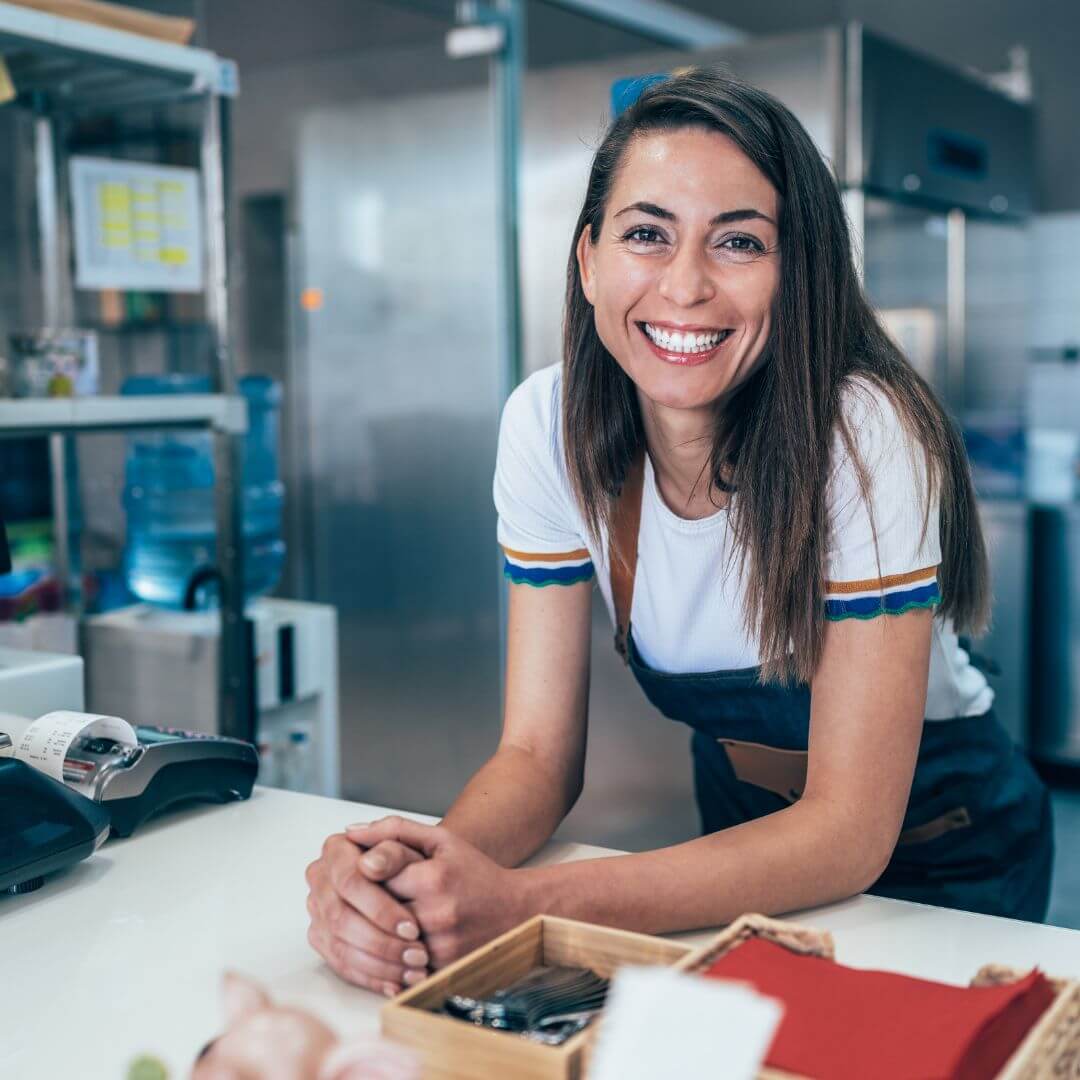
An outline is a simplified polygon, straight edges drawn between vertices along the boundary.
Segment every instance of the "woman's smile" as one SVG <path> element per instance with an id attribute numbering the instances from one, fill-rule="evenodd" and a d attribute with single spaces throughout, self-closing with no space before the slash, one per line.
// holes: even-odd
<path id="1" fill-rule="evenodd" d="M 664 362 L 686 367 L 701 365 L 714 358 L 733 334 L 733 328 L 714 328 L 697 326 L 681 327 L 676 324 L 642 321 L 635 324 L 653 353 Z"/>

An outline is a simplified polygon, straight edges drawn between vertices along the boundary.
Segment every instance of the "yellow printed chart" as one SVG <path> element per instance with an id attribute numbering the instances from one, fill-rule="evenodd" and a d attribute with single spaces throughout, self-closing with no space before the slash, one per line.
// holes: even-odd
<path id="1" fill-rule="evenodd" d="M 71 160 L 71 187 L 76 264 L 76 287 L 84 289 L 120 289 L 183 292 L 201 292 L 203 287 L 203 242 L 198 170 L 172 166 L 157 166 L 111 159 L 75 156 Z"/>

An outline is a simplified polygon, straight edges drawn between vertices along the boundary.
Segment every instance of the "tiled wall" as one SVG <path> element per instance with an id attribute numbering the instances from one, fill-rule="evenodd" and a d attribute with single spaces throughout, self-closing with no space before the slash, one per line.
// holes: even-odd
<path id="1" fill-rule="evenodd" d="M 1032 265 L 1032 300 L 1028 325 L 1029 344 L 1034 348 L 1055 350 L 1067 345 L 1080 346 L 1080 212 L 1045 214 L 1036 217 L 1031 229 Z"/>
<path id="2" fill-rule="evenodd" d="M 969 220 L 966 229 L 965 336 L 966 340 L 964 404 L 965 411 L 1015 409 L 1023 399 L 1026 365 L 1030 347 L 1030 312 L 1035 261 L 1030 225 Z"/>

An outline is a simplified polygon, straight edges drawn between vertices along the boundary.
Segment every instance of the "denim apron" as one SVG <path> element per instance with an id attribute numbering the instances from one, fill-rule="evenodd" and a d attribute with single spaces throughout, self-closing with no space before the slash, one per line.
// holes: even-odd
<path id="1" fill-rule="evenodd" d="M 910 797 L 897 847 L 884 873 L 868 891 L 876 895 L 1035 921 L 1046 918 L 1053 854 L 1052 820 L 1048 792 L 991 712 L 985 715 L 924 723 Z M 616 620 L 616 645 L 651 704 L 668 718 L 691 726 L 695 792 L 705 834 L 765 816 L 790 805 L 800 797 L 805 783 L 811 699 L 809 686 L 761 683 L 758 667 L 691 674 L 665 674 L 646 665 L 633 642 L 629 623 L 636 567 L 643 470 L 640 457 L 630 468 L 613 516 L 609 560 Z"/>

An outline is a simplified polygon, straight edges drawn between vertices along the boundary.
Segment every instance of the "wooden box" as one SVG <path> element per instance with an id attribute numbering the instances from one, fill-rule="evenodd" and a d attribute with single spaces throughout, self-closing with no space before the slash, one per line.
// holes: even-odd
<path id="1" fill-rule="evenodd" d="M 586 1049 L 594 1035 L 595 1023 L 556 1048 L 532 1043 L 513 1033 L 494 1031 L 437 1013 L 449 995 L 484 996 L 518 979 L 539 965 L 562 965 L 586 967 L 607 978 L 622 964 L 671 966 L 696 952 L 689 946 L 649 936 L 548 916 L 536 916 L 392 999 L 381 1011 L 382 1034 L 423 1054 L 425 1079 L 464 1080 L 511 1077 L 515 1080 L 576 1080 L 584 1074 Z"/>
<path id="2" fill-rule="evenodd" d="M 1080 1075 L 1080 982 L 1052 978 L 1058 997 L 1032 1028 L 994 1080 L 1053 1080 Z M 834 960 L 835 952 L 831 934 L 795 924 L 752 914 L 742 916 L 710 942 L 674 963 L 676 969 L 691 972 L 703 970 L 719 957 L 753 937 L 762 937 L 798 953 Z M 1027 973 L 995 965 L 986 965 L 970 981 L 970 986 L 985 986 L 1011 982 L 1024 977 Z M 802 1076 L 764 1067 L 758 1074 L 758 1080 L 808 1080 Z"/>

